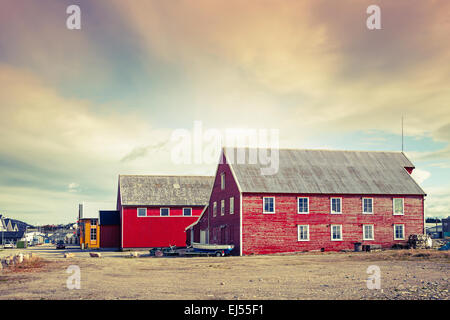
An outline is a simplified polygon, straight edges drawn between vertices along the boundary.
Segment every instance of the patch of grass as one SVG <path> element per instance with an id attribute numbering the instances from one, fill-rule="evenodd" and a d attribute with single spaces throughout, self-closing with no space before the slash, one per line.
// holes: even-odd
<path id="1" fill-rule="evenodd" d="M 10 272 L 30 272 L 39 270 L 43 268 L 45 264 L 45 262 L 42 258 L 38 257 L 33 257 L 23 261 L 23 263 L 12 266 L 8 268 L 9 273 Z"/>
<path id="2" fill-rule="evenodd" d="M 371 261 L 382 260 L 415 261 L 427 260 L 438 261 L 450 262 L 450 252 L 446 251 L 431 250 L 423 249 L 412 249 L 410 250 L 388 250 L 380 252 L 366 253 L 354 255 L 353 254 L 348 256 L 352 260 L 366 260 Z"/>

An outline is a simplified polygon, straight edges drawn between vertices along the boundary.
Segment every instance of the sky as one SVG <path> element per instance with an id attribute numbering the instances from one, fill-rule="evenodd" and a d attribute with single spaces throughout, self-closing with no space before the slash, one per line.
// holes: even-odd
<path id="1" fill-rule="evenodd" d="M 71 0 L 2 0 L 0 11 L 0 214 L 34 224 L 66 223 L 76 221 L 79 202 L 95 202 L 116 203 L 118 174 L 185 174 L 214 175 L 216 164 L 178 164 L 170 157 L 174 144 L 170 137 L 179 129 L 192 131 L 197 120 L 206 129 L 225 130 L 229 128 L 278 129 L 280 147 L 294 148 L 401 151 L 401 118 L 404 117 L 404 151 L 416 167 L 413 176 L 427 194 L 425 204 L 426 216 L 449 216 L 450 203 L 450 2 L 446 0 L 343 0 L 339 1 L 219 0 L 128 1 L 112 0 L 81 1 Z M 367 7 L 376 3 L 381 9 L 381 30 L 370 30 L 366 27 Z M 81 11 L 81 29 L 69 30 L 66 26 L 67 6 L 77 4 Z"/>

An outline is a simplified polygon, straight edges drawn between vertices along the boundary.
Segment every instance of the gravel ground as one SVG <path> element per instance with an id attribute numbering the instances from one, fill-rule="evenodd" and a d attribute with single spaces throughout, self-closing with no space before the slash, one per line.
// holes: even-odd
<path id="1" fill-rule="evenodd" d="M 0 299 L 193 299 L 277 299 L 431 299 L 448 300 L 450 261 L 448 252 L 440 252 L 433 250 L 414 250 L 386 251 L 374 253 L 304 253 L 292 255 L 280 255 L 233 257 L 187 258 L 181 257 L 171 258 L 142 256 L 138 258 L 130 258 L 128 252 L 101 252 L 102 258 L 93 258 L 78 249 L 57 250 L 52 246 L 38 246 L 20 252 L 32 252 L 43 259 L 44 264 L 41 268 L 16 271 L 4 271 L 0 273 Z M 367 289 L 367 268 L 372 265 L 379 266 L 381 275 L 381 289 Z M 69 265 L 78 265 L 81 273 L 81 289 L 68 289 L 66 283 L 70 275 L 66 272 Z M 0 257 L 20 251 L 8 249 L 0 252 Z M 63 258 L 63 252 L 74 252 L 74 258 Z"/>

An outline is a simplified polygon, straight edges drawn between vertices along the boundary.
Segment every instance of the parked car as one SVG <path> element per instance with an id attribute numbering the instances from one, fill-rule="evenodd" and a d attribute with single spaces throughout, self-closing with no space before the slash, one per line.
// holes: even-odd
<path id="1" fill-rule="evenodd" d="M 12 243 L 7 243 L 5 244 L 4 244 L 3 248 L 6 249 L 10 248 L 11 249 L 15 248 L 14 244 Z"/>
<path id="2" fill-rule="evenodd" d="M 56 247 L 56 249 L 65 249 L 65 246 L 64 241 L 58 241 Z"/>

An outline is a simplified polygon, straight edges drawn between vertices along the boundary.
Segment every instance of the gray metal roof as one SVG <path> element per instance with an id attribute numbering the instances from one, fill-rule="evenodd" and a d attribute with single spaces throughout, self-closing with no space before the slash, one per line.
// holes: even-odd
<path id="1" fill-rule="evenodd" d="M 177 205 L 187 205 L 191 206 L 202 205 L 207 205 L 212 188 L 214 177 L 210 176 L 164 176 L 142 175 L 119 175 L 119 187 L 122 205 L 146 205 L 150 206 Z"/>
<path id="2" fill-rule="evenodd" d="M 425 195 L 425 193 L 405 169 L 405 167 L 415 167 L 402 152 L 354 151 L 314 150 L 301 150 L 279 149 L 279 168 L 277 173 L 273 175 L 262 175 L 260 169 L 269 167 L 271 165 L 252 164 L 248 163 L 250 148 L 239 149 L 247 154 L 245 163 L 237 163 L 236 156 L 234 162 L 230 163 L 242 192 L 263 193 L 297 193 L 320 194 L 372 194 Z M 228 161 L 230 153 L 238 149 L 228 149 L 224 150 Z"/>

